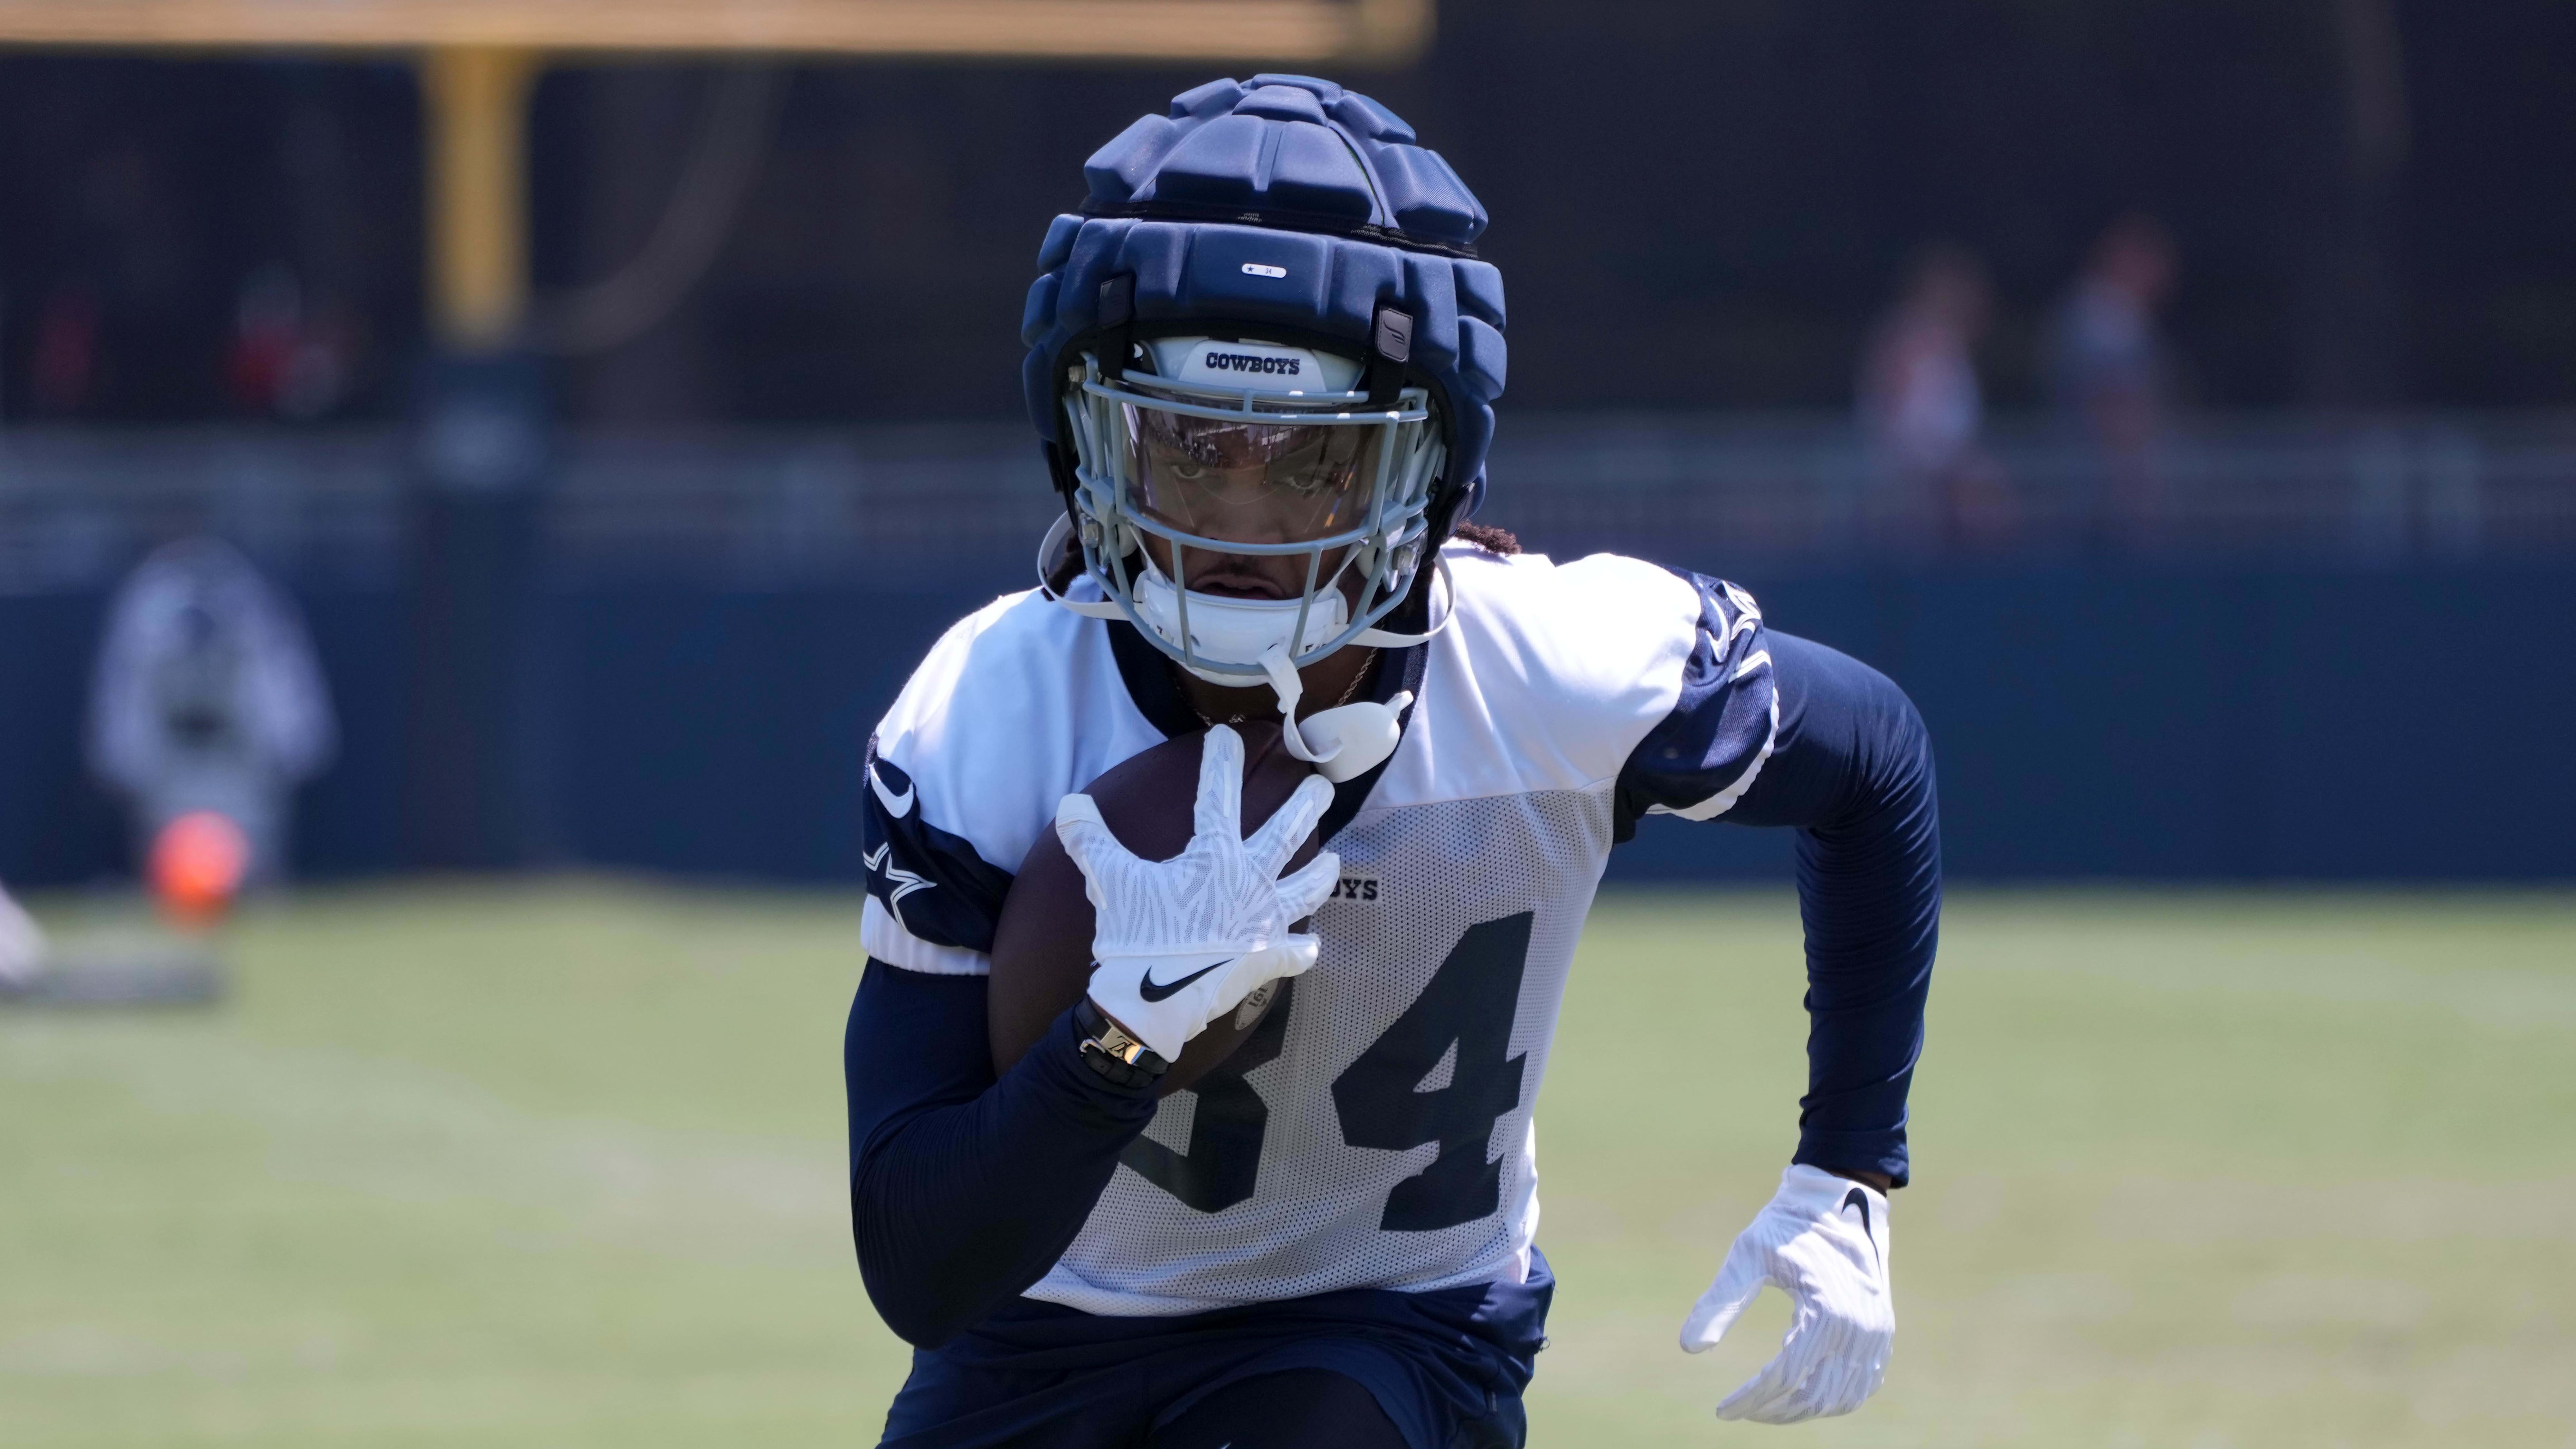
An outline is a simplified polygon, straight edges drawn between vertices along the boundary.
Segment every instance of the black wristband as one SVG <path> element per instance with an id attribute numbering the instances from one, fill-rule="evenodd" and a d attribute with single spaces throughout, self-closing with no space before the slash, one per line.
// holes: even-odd
<path id="1" fill-rule="evenodd" d="M 1157 1080 L 1169 1069 L 1169 1061 L 1130 1038 L 1084 997 L 1074 1007 L 1074 1024 L 1081 1038 L 1080 1051 L 1083 1061 L 1096 1073 L 1116 1085 L 1130 1087 Z M 1106 1043 L 1113 1041 L 1132 1043 L 1125 1056 Z"/>

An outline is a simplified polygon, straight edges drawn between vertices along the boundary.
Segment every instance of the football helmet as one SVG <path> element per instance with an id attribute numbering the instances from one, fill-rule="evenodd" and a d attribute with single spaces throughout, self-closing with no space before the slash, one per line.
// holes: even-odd
<path id="1" fill-rule="evenodd" d="M 1476 507 L 1504 366 L 1500 273 L 1472 253 L 1486 214 L 1445 163 L 1384 107 L 1324 80 L 1270 74 L 1201 86 L 1134 124 L 1089 160 L 1084 213 L 1057 217 L 1046 238 L 1023 326 L 1027 399 L 1067 513 L 1040 553 L 1050 595 L 1083 612 L 1125 619 L 1190 672 L 1223 684 L 1273 683 L 1293 714 L 1295 670 L 1351 643 L 1410 643 L 1424 636 L 1379 628 L 1409 598 L 1443 538 Z M 1073 592 L 1069 568 L 1097 588 L 1097 600 Z M 1413 627 L 1429 628 L 1439 610 L 1428 601 Z"/>

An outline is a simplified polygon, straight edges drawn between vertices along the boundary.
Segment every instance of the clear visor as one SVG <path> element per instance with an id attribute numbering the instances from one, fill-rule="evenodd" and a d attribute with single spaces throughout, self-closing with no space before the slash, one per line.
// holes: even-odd
<path id="1" fill-rule="evenodd" d="M 1168 411 L 1141 402 L 1122 401 L 1134 503 L 1147 518 L 1202 539 L 1251 544 L 1292 544 L 1319 540 L 1357 528 L 1366 514 L 1383 428 L 1206 418 Z"/>

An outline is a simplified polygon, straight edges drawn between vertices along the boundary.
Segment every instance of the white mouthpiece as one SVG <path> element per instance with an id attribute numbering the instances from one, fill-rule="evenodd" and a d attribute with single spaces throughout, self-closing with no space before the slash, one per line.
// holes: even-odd
<path id="1" fill-rule="evenodd" d="M 1329 781 L 1338 785 L 1366 773 L 1390 757 L 1400 741 L 1400 714 L 1413 697 L 1403 691 L 1387 703 L 1359 702 L 1322 711 L 1300 722 L 1297 732 L 1317 758 L 1317 770 Z"/>
<path id="2" fill-rule="evenodd" d="M 1297 721 L 1297 706 L 1302 695 L 1302 682 L 1282 649 L 1274 648 L 1260 660 L 1271 682 L 1285 720 L 1296 721 L 1295 727 L 1283 731 L 1283 742 L 1293 757 L 1311 764 L 1327 780 L 1337 785 L 1358 777 L 1390 757 L 1400 740 L 1399 714 L 1413 699 L 1409 691 L 1401 692 L 1387 703 L 1361 702 L 1335 707 Z"/>

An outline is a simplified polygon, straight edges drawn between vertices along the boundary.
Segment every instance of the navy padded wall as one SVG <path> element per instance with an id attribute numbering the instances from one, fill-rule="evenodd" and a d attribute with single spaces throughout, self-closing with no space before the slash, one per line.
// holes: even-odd
<path id="1" fill-rule="evenodd" d="M 1347 341 L 1366 355 L 1379 308 L 1399 306 L 1415 319 L 1410 366 L 1436 390 L 1448 429 L 1449 475 L 1479 498 L 1495 400 L 1505 384 L 1503 287 L 1499 270 L 1470 254 L 1487 214 L 1441 157 L 1418 146 L 1412 128 L 1366 96 L 1309 76 L 1260 75 L 1247 82 L 1219 80 L 1176 96 L 1166 114 L 1142 117 L 1091 157 L 1084 171 L 1093 212 L 1181 209 L 1179 216 L 1063 215 L 1046 232 L 1023 316 L 1024 390 L 1034 426 L 1045 441 L 1060 442 L 1059 389 L 1070 343 L 1097 326 L 1100 285 L 1114 276 L 1133 275 L 1135 317 L 1146 324 L 1207 321 L 1274 325 Z"/>

